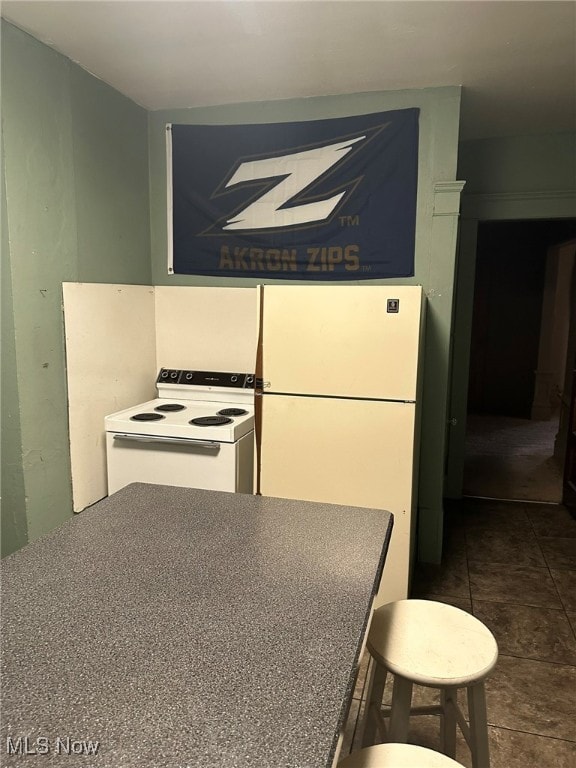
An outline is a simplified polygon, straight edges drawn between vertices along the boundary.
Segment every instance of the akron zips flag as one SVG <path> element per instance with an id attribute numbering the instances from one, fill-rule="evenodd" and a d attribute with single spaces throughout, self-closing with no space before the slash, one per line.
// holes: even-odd
<path id="1" fill-rule="evenodd" d="M 236 125 L 167 125 L 169 272 L 179 274 L 307 280 L 348 280 L 413 277 L 418 163 L 418 108 L 400 110 L 334 119 L 280 123 Z"/>

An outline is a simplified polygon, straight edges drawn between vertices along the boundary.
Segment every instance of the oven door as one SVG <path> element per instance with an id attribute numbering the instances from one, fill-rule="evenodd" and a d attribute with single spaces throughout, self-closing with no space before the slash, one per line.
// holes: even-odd
<path id="1" fill-rule="evenodd" d="M 131 483 L 138 482 L 225 491 L 251 493 L 253 476 L 253 433 L 244 436 L 235 443 L 222 443 L 214 441 L 123 433 L 106 432 L 107 450 L 108 494 L 113 493 Z"/>

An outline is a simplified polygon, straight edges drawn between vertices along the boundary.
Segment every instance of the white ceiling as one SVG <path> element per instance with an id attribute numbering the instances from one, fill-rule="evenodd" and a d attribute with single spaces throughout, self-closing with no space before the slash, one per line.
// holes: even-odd
<path id="1" fill-rule="evenodd" d="M 559 1 L 437 0 L 173 0 L 3 0 L 2 16 L 62 53 L 139 104 L 151 110 L 380 90 L 411 89 L 447 85 L 463 85 L 462 139 L 576 130 L 576 3 Z"/>

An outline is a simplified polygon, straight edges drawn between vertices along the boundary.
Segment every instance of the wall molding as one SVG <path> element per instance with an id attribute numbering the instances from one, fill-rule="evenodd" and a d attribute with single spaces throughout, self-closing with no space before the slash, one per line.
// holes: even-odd
<path id="1" fill-rule="evenodd" d="M 446 182 L 436 182 L 434 185 L 434 199 L 433 216 L 455 216 L 459 215 L 460 207 L 461 194 L 466 182 L 464 181 L 448 181 Z"/>

